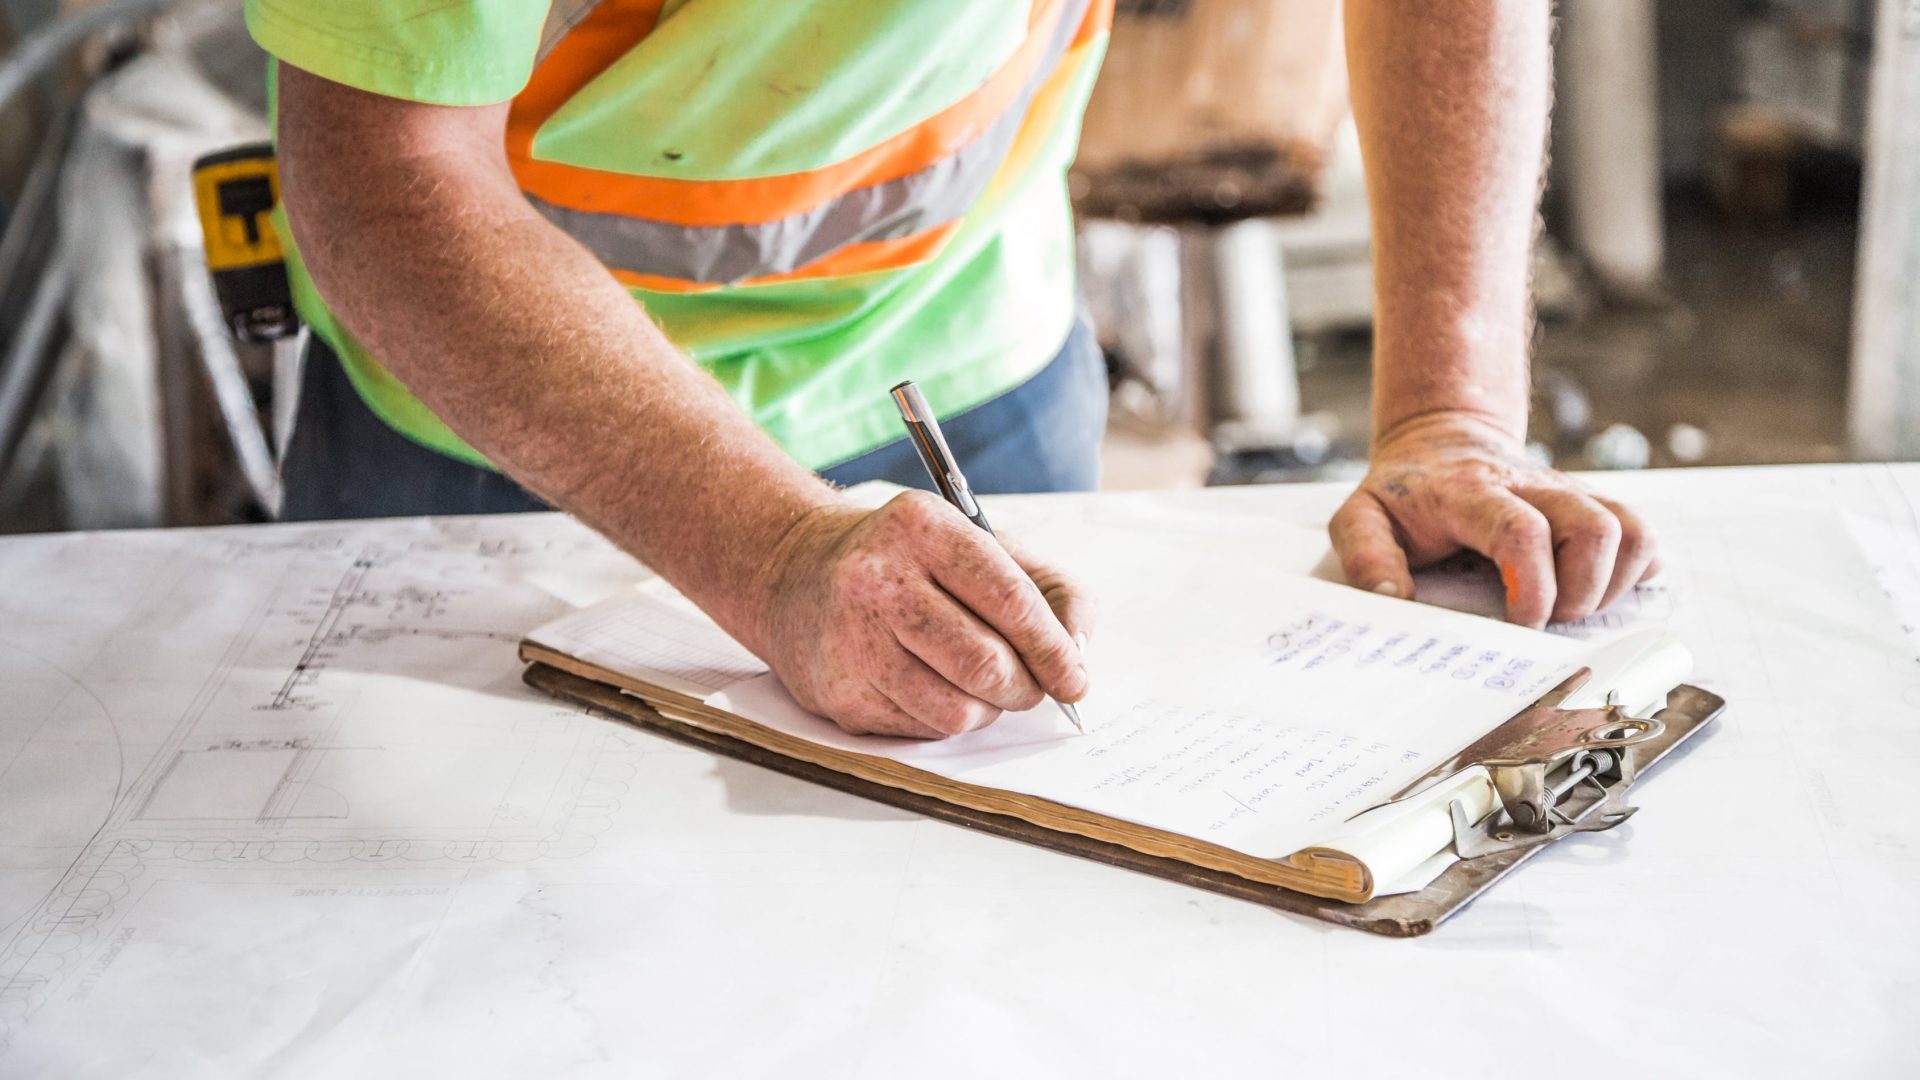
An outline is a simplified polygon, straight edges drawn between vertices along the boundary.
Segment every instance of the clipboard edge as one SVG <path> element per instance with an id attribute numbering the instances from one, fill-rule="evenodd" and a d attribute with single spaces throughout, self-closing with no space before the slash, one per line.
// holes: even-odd
<path id="1" fill-rule="evenodd" d="M 1549 844 L 1457 862 L 1424 890 L 1357 903 L 1323 899 L 1171 859 L 1144 854 L 1116 844 L 1043 828 L 1009 816 L 977 810 L 844 774 L 825 767 L 768 751 L 733 737 L 668 719 L 639 699 L 613 687 L 535 660 L 526 667 L 522 679 L 531 687 L 679 743 L 764 767 L 776 772 L 941 821 L 1171 881 L 1313 919 L 1389 937 L 1404 938 L 1425 936 Z M 1668 706 L 1658 714 L 1668 729 L 1640 767 L 1639 782 L 1676 748 L 1712 723 L 1726 708 L 1722 697 L 1684 683 L 1669 694 Z"/>

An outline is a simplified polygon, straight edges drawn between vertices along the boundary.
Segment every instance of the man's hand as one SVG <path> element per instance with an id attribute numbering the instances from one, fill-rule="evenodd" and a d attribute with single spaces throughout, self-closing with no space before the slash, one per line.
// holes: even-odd
<path id="1" fill-rule="evenodd" d="M 1091 607 L 1086 595 L 1057 569 L 1002 544 L 929 492 L 902 493 L 876 512 L 835 505 L 815 510 L 797 523 L 771 559 L 761 653 L 801 704 L 854 733 L 939 738 L 985 727 L 1004 712 L 1034 708 L 1048 695 L 1069 703 L 1084 696 L 1088 683 L 1080 648 L 1091 628 Z"/>
<path id="2" fill-rule="evenodd" d="M 1659 570 L 1653 542 L 1645 525 L 1626 507 L 1591 493 L 1570 476 L 1532 464 L 1514 438 L 1490 422 L 1457 413 L 1419 417 L 1388 432 L 1376 444 L 1368 476 L 1332 519 L 1329 531 L 1350 585 L 1412 599 L 1414 589 L 1408 566 L 1427 566 L 1465 548 L 1480 553 L 1497 565 L 1506 588 L 1508 620 L 1529 626 L 1580 618 L 1608 605 Z"/>
<path id="3" fill-rule="evenodd" d="M 1374 453 L 1369 475 L 1332 521 L 1333 540 L 1351 584 L 1411 598 L 1410 569 L 1468 548 L 1495 560 L 1506 586 L 1508 618 L 1527 625 L 1581 617 L 1612 601 L 1654 570 L 1648 531 L 1628 510 L 1587 492 L 1567 476 L 1529 464 L 1522 451 L 1528 404 L 1529 258 L 1541 181 L 1550 79 L 1550 5 L 1481 0 L 1346 0 L 1346 30 L 1354 112 L 1366 165 L 1375 265 Z"/>

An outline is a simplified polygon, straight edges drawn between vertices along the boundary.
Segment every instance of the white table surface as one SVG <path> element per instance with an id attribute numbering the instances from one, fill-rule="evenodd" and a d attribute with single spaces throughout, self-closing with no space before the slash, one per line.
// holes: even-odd
<path id="1" fill-rule="evenodd" d="M 1619 831 L 1562 842 L 1426 939 L 1384 940 L 920 819 L 582 715 L 523 688 L 513 642 L 537 622 L 631 582 L 638 568 L 560 516 L 44 536 L 0 541 L 0 1077 L 1138 1076 L 1912 1076 L 1920 1069 L 1920 466 L 1670 471 L 1595 479 L 1641 508 L 1659 528 L 1669 572 L 1586 629 L 1663 620 L 1698 653 L 1698 681 L 1732 702 L 1723 723 L 1639 790 L 1643 814 Z M 1275 487 L 1131 497 L 1202 512 L 1323 522 L 1342 493 L 1331 487 Z M 1310 571 L 1323 551 L 1275 554 Z"/>

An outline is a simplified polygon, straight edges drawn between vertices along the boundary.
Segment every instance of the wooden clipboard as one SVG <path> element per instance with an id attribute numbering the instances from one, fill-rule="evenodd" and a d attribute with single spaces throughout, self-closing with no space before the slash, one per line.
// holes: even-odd
<path id="1" fill-rule="evenodd" d="M 1415 937 L 1427 934 L 1517 867 L 1550 845 L 1551 841 L 1458 861 L 1425 889 L 1355 904 L 1323 899 L 1171 859 L 1150 856 L 1125 847 L 1037 826 L 1016 818 L 975 810 L 859 778 L 768 751 L 738 739 L 667 718 L 639 699 L 616 688 L 535 661 L 524 672 L 524 681 L 537 689 L 662 736 L 830 788 L 976 830 L 1154 876 L 1334 924 L 1392 937 Z M 1636 748 L 1639 782 L 1676 748 L 1698 734 L 1725 709 L 1723 698 L 1684 684 L 1669 693 L 1666 707 L 1656 714 L 1665 730 Z"/>

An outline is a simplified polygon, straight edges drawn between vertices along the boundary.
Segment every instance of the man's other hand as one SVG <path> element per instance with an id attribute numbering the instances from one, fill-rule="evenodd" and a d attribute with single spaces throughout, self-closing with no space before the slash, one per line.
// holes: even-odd
<path id="1" fill-rule="evenodd" d="M 931 493 L 903 492 L 875 512 L 838 505 L 815 510 L 796 523 L 770 562 L 765 657 L 800 704 L 854 733 L 940 738 L 985 727 L 1004 712 L 1035 708 L 1046 694 L 1067 702 L 1080 700 L 1089 684 L 1080 649 L 1091 629 L 1091 605 L 1085 593 L 1057 569 L 995 539 Z"/>
<path id="2" fill-rule="evenodd" d="M 1376 443 L 1368 475 L 1332 519 L 1330 533 L 1347 581 L 1356 587 L 1412 599 L 1410 568 L 1429 565 L 1464 549 L 1480 553 L 1497 564 L 1505 588 L 1508 621 L 1529 626 L 1581 618 L 1608 605 L 1659 569 L 1653 539 L 1643 522 L 1626 507 L 1592 493 L 1570 476 L 1531 463 L 1514 437 L 1483 420 L 1462 413 L 1427 414 L 1396 427 Z"/>

